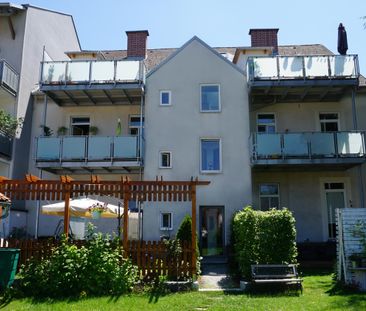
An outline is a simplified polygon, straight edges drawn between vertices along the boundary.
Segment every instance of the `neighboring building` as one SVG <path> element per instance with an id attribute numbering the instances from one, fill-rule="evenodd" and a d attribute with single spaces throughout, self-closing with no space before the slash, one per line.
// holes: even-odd
<path id="1" fill-rule="evenodd" d="M 32 138 L 31 134 L 33 106 L 32 90 L 36 88 L 39 81 L 39 63 L 42 59 L 45 49 L 50 57 L 57 59 L 65 59 L 64 50 L 81 50 L 72 16 L 70 15 L 39 8 L 29 5 L 16 5 L 9 3 L 0 3 L 0 79 L 1 83 L 0 98 L 0 108 L 17 118 L 24 119 L 23 125 L 13 140 L 7 139 L 0 135 L 0 176 L 15 178 L 23 178 L 29 169 L 27 159 L 32 156 L 30 144 Z M 16 204 L 13 210 L 18 209 L 17 213 L 12 213 L 7 220 L 11 222 L 10 227 L 19 227 L 26 226 L 28 220 L 24 212 L 24 205 Z M 2 234 L 8 234 L 8 225 L 5 229 L 1 227 Z"/>
<path id="2" fill-rule="evenodd" d="M 122 175 L 135 180 L 154 180 L 158 176 L 166 180 L 189 180 L 193 177 L 210 181 L 210 185 L 199 190 L 197 200 L 197 229 L 203 255 L 222 255 L 230 241 L 230 223 L 234 213 L 249 203 L 262 211 L 272 207 L 287 207 L 295 213 L 299 241 L 323 242 L 334 238 L 334 208 L 365 206 L 365 140 L 366 118 L 359 117 L 366 114 L 365 102 L 366 82 L 359 74 L 357 55 L 335 56 L 322 45 L 278 46 L 277 29 L 254 29 L 250 31 L 253 46 L 236 48 L 230 47 L 212 48 L 195 36 L 179 49 L 147 49 L 148 31 L 127 31 L 127 50 L 103 51 L 80 51 L 73 28 L 75 40 L 66 45 L 46 44 L 39 87 L 33 91 L 35 101 L 31 129 L 29 167 L 30 173 L 51 179 L 67 174 L 76 179 L 88 179 L 93 174 L 100 175 L 102 179 L 120 180 Z M 174 236 L 183 217 L 190 212 L 190 207 L 184 203 L 164 204 L 131 202 L 134 211 L 141 210 L 139 236 L 146 240 L 159 239 L 163 236 Z M 52 235 L 59 219 L 49 216 L 37 215 L 36 210 L 43 202 L 37 204 L 27 203 L 29 234 Z M 100 230 L 115 231 L 116 220 L 99 222 Z M 47 137 L 41 127 L 50 129 L 54 134 Z M 38 61 L 42 58 L 42 45 Z"/>

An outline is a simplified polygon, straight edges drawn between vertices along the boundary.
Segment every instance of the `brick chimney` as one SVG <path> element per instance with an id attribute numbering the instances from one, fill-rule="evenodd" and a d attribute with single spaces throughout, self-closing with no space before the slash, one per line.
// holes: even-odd
<path id="1" fill-rule="evenodd" d="M 139 31 L 126 31 L 127 37 L 128 38 L 127 43 L 127 57 L 131 57 L 146 58 L 147 42 L 147 37 L 149 36 L 149 32 L 146 30 L 141 30 Z"/>
<path id="2" fill-rule="evenodd" d="M 249 34 L 251 37 L 251 46 L 254 47 L 269 47 L 267 46 L 273 47 L 273 50 L 274 54 L 278 54 L 278 41 L 277 34 L 279 29 L 275 28 L 271 29 L 250 29 Z"/>

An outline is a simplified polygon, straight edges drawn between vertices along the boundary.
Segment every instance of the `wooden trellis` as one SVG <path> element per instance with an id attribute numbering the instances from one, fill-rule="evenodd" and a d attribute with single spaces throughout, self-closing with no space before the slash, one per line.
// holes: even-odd
<path id="1" fill-rule="evenodd" d="M 156 202 L 156 201 L 179 202 L 190 201 L 192 208 L 192 238 L 191 242 L 192 252 L 192 260 L 193 274 L 196 270 L 196 254 L 195 250 L 196 240 L 196 187 L 210 184 L 210 181 L 198 181 L 197 179 L 189 181 L 165 181 L 157 179 L 154 181 L 132 181 L 127 178 L 123 178 L 119 181 L 103 181 L 97 176 L 91 176 L 91 179 L 87 181 L 74 180 L 68 176 L 61 176 L 59 180 L 44 180 L 32 175 L 26 175 L 25 180 L 12 180 L 0 176 L 0 192 L 12 200 L 65 200 L 64 225 L 64 233 L 68 236 L 70 218 L 69 211 L 70 198 L 88 195 L 93 195 L 112 196 L 124 201 L 123 244 L 126 251 L 128 248 L 128 205 L 130 200 L 136 200 L 141 202 L 148 201 Z"/>

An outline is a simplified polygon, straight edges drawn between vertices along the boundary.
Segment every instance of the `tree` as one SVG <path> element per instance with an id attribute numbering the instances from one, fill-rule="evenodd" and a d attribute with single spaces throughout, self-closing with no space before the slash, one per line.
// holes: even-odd
<path id="1" fill-rule="evenodd" d="M 23 118 L 21 118 L 17 119 L 17 118 L 12 116 L 5 111 L 0 109 L 0 133 L 8 137 L 14 137 L 16 134 L 17 130 L 21 128 L 23 123 Z"/>

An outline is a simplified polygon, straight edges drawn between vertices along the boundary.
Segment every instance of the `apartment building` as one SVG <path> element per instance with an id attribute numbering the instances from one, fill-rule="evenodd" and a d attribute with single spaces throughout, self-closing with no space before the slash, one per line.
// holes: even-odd
<path id="1" fill-rule="evenodd" d="M 323 242 L 334 238 L 334 209 L 341 207 L 364 207 L 365 122 L 361 116 L 366 114 L 364 107 L 366 84 L 358 69 L 357 55 L 337 56 L 320 44 L 284 46 L 278 45 L 277 29 L 253 29 L 249 32 L 253 41 L 250 47 L 228 47 L 212 48 L 195 36 L 180 48 L 147 49 L 148 30 L 127 31 L 127 50 L 99 51 L 80 50 L 74 28 L 67 31 L 74 34 L 73 40 L 64 46 L 57 42 L 39 48 L 39 59 L 32 64 L 40 62 L 40 79 L 37 71 L 34 79 L 40 83 L 32 92 L 34 101 L 29 142 L 28 171 L 43 178 L 52 179 L 67 174 L 76 179 L 88 179 L 92 175 L 99 175 L 106 180 L 120 180 L 123 175 L 135 180 L 155 180 L 157 175 L 165 180 L 189 180 L 193 177 L 210 181 L 210 185 L 200 190 L 197 197 L 198 219 L 197 229 L 203 256 L 225 255 L 225 248 L 230 242 L 230 224 L 233 214 L 249 203 L 258 209 L 289 207 L 295 215 L 299 241 Z M 190 214 L 190 207 L 184 203 L 131 202 L 132 209 L 140 211 L 139 237 L 148 240 L 157 240 L 164 236 L 173 237 L 184 215 Z M 46 202 L 27 203 L 27 231 L 33 235 L 52 235 L 60 219 L 39 214 L 39 207 Z M 103 220 L 97 225 L 104 231 L 116 231 L 116 220 Z M 31 8 L 36 11 L 49 12 Z"/>
<path id="2" fill-rule="evenodd" d="M 0 109 L 14 117 L 24 119 L 23 126 L 19 129 L 15 138 L 9 138 L 0 133 L 0 176 L 12 178 L 23 178 L 28 171 L 28 160 L 31 154 L 31 147 L 30 149 L 33 108 L 33 101 L 32 92 L 37 86 L 39 79 L 39 63 L 42 59 L 44 49 L 53 57 L 59 59 L 65 59 L 64 50 L 81 50 L 72 16 L 70 15 L 39 8 L 29 5 L 16 5 L 9 3 L 0 3 L 0 84 Z M 10 216 L 0 230 L 0 234 L 9 234 L 9 220 L 11 223 L 10 227 L 23 227 L 28 224 L 23 202 L 17 202 Z"/>

